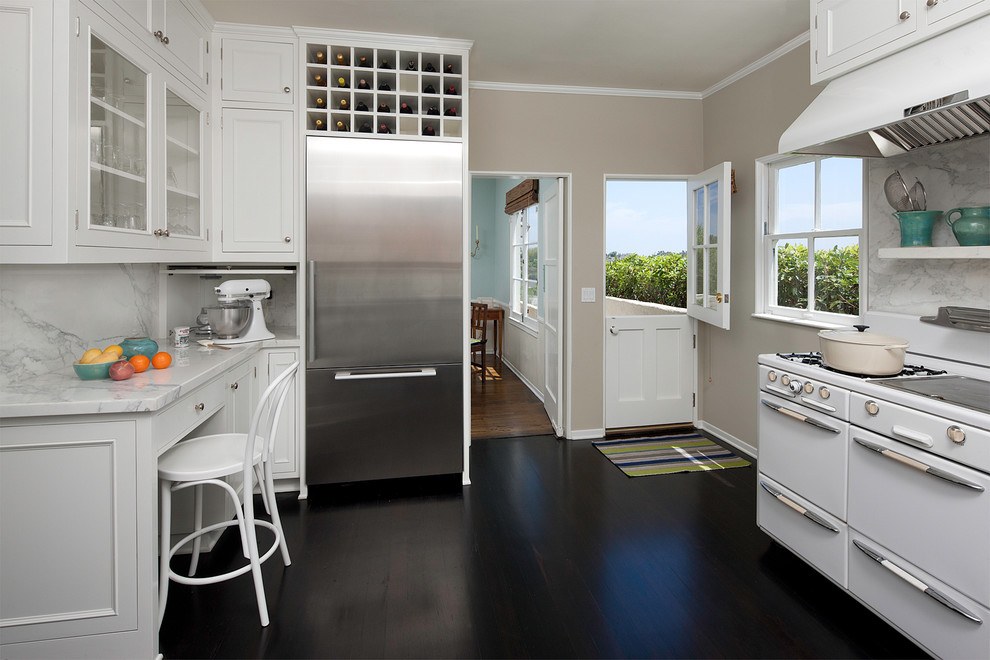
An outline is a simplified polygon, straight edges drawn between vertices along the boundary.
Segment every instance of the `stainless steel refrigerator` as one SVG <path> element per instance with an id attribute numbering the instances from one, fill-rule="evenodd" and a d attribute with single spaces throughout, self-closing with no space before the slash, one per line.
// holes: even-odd
<path id="1" fill-rule="evenodd" d="M 458 143 L 308 136 L 307 141 L 307 200 L 308 320 L 306 480 L 309 485 L 462 472 L 463 459 L 462 145 Z"/>

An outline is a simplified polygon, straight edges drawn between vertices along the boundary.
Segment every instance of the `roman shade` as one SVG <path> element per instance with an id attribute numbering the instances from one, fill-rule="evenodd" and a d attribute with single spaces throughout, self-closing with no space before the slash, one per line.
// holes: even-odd
<path id="1" fill-rule="evenodd" d="M 539 181 L 536 179 L 526 179 L 516 186 L 509 190 L 506 194 L 504 214 L 510 215 L 520 210 L 537 203 L 538 199 Z"/>

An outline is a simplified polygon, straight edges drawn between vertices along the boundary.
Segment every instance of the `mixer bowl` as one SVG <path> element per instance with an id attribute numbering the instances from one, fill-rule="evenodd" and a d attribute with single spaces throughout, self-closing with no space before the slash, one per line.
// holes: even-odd
<path id="1" fill-rule="evenodd" d="M 246 300 L 247 304 L 233 303 L 227 303 L 214 306 L 205 307 L 211 326 L 219 339 L 236 339 L 247 326 L 251 318 L 252 310 L 250 303 Z"/>

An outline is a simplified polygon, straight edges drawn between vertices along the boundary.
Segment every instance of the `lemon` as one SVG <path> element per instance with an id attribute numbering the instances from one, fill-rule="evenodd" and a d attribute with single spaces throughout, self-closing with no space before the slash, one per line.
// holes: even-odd
<path id="1" fill-rule="evenodd" d="M 90 363 L 103 352 L 98 349 L 92 348 L 85 351 L 81 358 L 80 357 L 79 363 L 84 364 Z"/>
<path id="2" fill-rule="evenodd" d="M 119 345 L 111 345 L 103 349 L 104 354 L 113 352 L 117 357 L 121 356 L 123 352 L 123 348 Z"/>
<path id="3" fill-rule="evenodd" d="M 113 351 L 109 352 L 104 351 L 90 362 L 90 364 L 100 364 L 110 362 L 116 362 L 121 357 Z"/>

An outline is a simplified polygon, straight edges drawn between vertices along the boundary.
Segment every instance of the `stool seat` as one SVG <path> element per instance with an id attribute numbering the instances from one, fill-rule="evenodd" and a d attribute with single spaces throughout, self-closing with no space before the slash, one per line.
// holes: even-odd
<path id="1" fill-rule="evenodd" d="M 158 459 L 158 478 L 172 481 L 192 481 L 218 478 L 235 474 L 243 471 L 244 453 L 247 433 L 229 433 L 198 437 L 181 442 L 171 448 Z M 256 436 L 255 448 L 252 465 L 258 465 L 262 459 L 263 438 Z"/>

